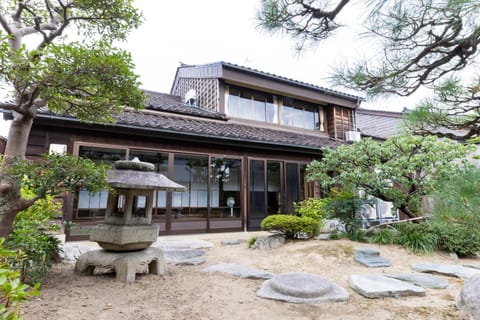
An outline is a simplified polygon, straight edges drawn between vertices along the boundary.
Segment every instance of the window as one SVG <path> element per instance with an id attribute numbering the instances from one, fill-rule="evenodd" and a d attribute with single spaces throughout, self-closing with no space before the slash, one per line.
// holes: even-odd
<path id="1" fill-rule="evenodd" d="M 227 99 L 227 113 L 229 116 L 269 123 L 278 123 L 278 105 L 274 101 L 274 96 L 270 94 L 260 92 L 232 86 L 228 86 L 227 91 L 228 92 Z"/>
<path id="2" fill-rule="evenodd" d="M 212 156 L 210 163 L 210 195 L 211 217 L 214 218 L 225 218 L 240 217 L 241 213 L 241 160 L 235 159 L 216 158 Z"/>
<path id="3" fill-rule="evenodd" d="M 308 130 L 325 131 L 324 122 L 325 117 L 323 107 L 315 104 L 287 97 L 283 97 L 283 99 L 279 99 L 274 95 L 249 89 L 232 86 L 226 86 L 226 111 L 229 116 L 262 122 L 282 125 L 306 129 Z M 283 100 L 282 105 L 278 102 Z"/>

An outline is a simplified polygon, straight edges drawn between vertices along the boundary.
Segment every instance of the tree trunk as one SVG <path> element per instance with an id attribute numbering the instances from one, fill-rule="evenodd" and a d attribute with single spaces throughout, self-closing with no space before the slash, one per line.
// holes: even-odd
<path id="1" fill-rule="evenodd" d="M 12 121 L 9 133 L 3 161 L 0 170 L 0 197 L 0 237 L 7 238 L 9 233 L 13 230 L 13 224 L 17 213 L 23 209 L 21 205 L 22 200 L 20 192 L 20 186 L 15 183 L 8 174 L 8 168 L 14 164 L 15 160 L 20 159 L 25 157 L 28 139 L 33 122 L 33 117 L 16 114 L 15 119 Z"/>
<path id="2" fill-rule="evenodd" d="M 402 204 L 399 208 L 399 210 L 403 212 L 408 218 L 414 218 L 418 217 L 418 215 L 411 211 L 407 206 L 403 205 Z"/>

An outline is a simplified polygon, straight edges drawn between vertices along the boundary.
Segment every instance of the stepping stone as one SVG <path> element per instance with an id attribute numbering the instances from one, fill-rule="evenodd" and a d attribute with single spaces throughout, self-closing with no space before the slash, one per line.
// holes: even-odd
<path id="1" fill-rule="evenodd" d="M 239 240 L 222 240 L 221 244 L 224 246 L 228 246 L 241 244 Z"/>
<path id="2" fill-rule="evenodd" d="M 476 269 L 480 269 L 480 264 L 476 263 L 478 264 L 464 264 L 463 266 Z"/>
<path id="3" fill-rule="evenodd" d="M 415 271 L 422 272 L 438 273 L 450 276 L 455 276 L 464 279 L 468 279 L 475 275 L 480 274 L 480 270 L 472 268 L 461 266 L 449 264 L 425 263 L 416 263 L 411 265 Z"/>
<path id="4" fill-rule="evenodd" d="M 205 262 L 205 252 L 197 249 L 177 249 L 167 248 L 163 250 L 165 259 L 169 265 L 197 265 L 201 264 Z"/>
<path id="5" fill-rule="evenodd" d="M 439 277 L 427 274 L 409 273 L 411 274 L 387 274 L 384 276 L 388 277 L 408 282 L 409 283 L 420 286 L 424 288 L 437 289 L 442 289 L 446 288 L 450 285 L 449 282 Z"/>
<path id="6" fill-rule="evenodd" d="M 470 316 L 471 319 L 480 319 L 480 275 L 476 275 L 466 280 L 456 301 L 457 307 Z"/>
<path id="7" fill-rule="evenodd" d="M 220 272 L 225 273 L 242 278 L 253 279 L 271 279 L 274 275 L 273 273 L 267 272 L 260 270 L 243 266 L 242 265 L 227 263 L 220 263 L 218 264 L 212 265 L 202 270 L 204 272 Z"/>
<path id="8" fill-rule="evenodd" d="M 365 247 L 361 247 L 359 248 L 355 248 L 355 254 L 365 255 L 370 256 L 380 256 L 380 254 L 379 250 L 373 248 Z"/>
<path id="9" fill-rule="evenodd" d="M 329 302 L 347 301 L 349 297 L 348 292 L 343 288 L 318 275 L 300 272 L 291 272 L 275 275 L 272 279 L 265 281 L 257 292 L 257 296 L 268 299 L 272 299 L 294 303 L 311 304 L 317 304 Z"/>
<path id="10" fill-rule="evenodd" d="M 154 243 L 153 246 L 162 248 L 163 249 L 206 249 L 213 248 L 214 244 L 210 242 L 204 240 L 196 239 L 166 239 L 159 236 L 159 240 Z"/>
<path id="11" fill-rule="evenodd" d="M 425 296 L 425 289 L 406 282 L 380 275 L 375 275 L 350 275 L 349 282 L 350 287 L 358 293 L 368 298 L 392 297 L 396 298 L 406 296 Z"/>

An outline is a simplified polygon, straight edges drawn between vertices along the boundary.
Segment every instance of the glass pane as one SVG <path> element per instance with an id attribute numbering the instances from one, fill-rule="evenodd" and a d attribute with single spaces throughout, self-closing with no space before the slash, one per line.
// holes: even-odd
<path id="1" fill-rule="evenodd" d="M 280 174 L 280 170 L 281 166 L 280 162 L 274 161 L 267 161 L 267 214 L 275 214 L 280 213 L 280 205 L 281 189 L 280 180 L 281 182 Z"/>
<path id="2" fill-rule="evenodd" d="M 315 128 L 315 115 L 318 115 L 313 111 L 309 110 L 305 110 L 304 112 L 305 120 L 305 124 L 304 128 L 307 129 L 314 130 Z"/>
<path id="3" fill-rule="evenodd" d="M 203 156 L 185 155 L 177 155 L 176 153 L 174 160 L 174 169 L 173 180 L 187 187 L 187 191 L 183 192 L 173 192 L 172 206 L 177 208 L 178 213 L 175 217 L 184 219 L 193 218 L 206 218 L 208 202 L 208 157 Z"/>
<path id="4" fill-rule="evenodd" d="M 304 128 L 304 113 L 303 109 L 295 108 L 293 110 L 294 117 L 293 115 L 293 126 L 301 128 Z"/>
<path id="5" fill-rule="evenodd" d="M 284 105 L 282 109 L 282 124 L 288 126 L 293 126 L 294 124 L 294 108 L 289 106 Z"/>
<path id="6" fill-rule="evenodd" d="M 294 212 L 293 202 L 297 202 L 300 200 L 300 196 L 299 183 L 300 185 L 299 176 L 299 171 L 298 164 L 294 163 L 286 163 L 286 187 L 285 185 L 286 193 L 286 205 L 285 203 L 286 209 L 286 213 L 293 214 Z"/>
<path id="7" fill-rule="evenodd" d="M 252 103 L 251 98 L 243 97 L 241 99 L 240 97 L 239 112 L 238 116 L 242 118 L 248 119 L 252 119 Z"/>
<path id="8" fill-rule="evenodd" d="M 279 124 L 278 123 L 278 106 L 275 104 L 271 103 L 267 103 L 266 106 L 266 122 Z"/>
<path id="9" fill-rule="evenodd" d="M 265 101 L 254 100 L 254 120 L 265 122 Z"/>
<path id="10" fill-rule="evenodd" d="M 239 115 L 239 104 L 240 100 L 238 96 L 234 95 L 233 96 L 231 92 L 228 97 L 227 110 L 227 114 L 230 116 L 234 117 L 238 117 Z"/>
<path id="11" fill-rule="evenodd" d="M 114 162 L 118 160 L 125 160 L 126 153 L 125 150 L 102 147 L 80 146 L 79 151 L 79 157 L 87 158 L 98 164 L 102 162 L 108 164 L 113 165 Z"/>
<path id="12" fill-rule="evenodd" d="M 250 180 L 249 184 L 250 198 L 250 217 L 263 217 L 266 215 L 265 208 L 265 176 L 264 178 L 265 168 L 264 161 L 258 160 L 250 160 Z"/>
<path id="13" fill-rule="evenodd" d="M 129 154 L 130 161 L 136 157 L 141 161 L 151 163 L 155 165 L 155 171 L 162 174 L 167 175 L 168 171 L 168 153 L 162 153 L 153 151 L 141 150 L 131 150 Z"/>
<path id="14" fill-rule="evenodd" d="M 211 204 L 211 218 L 225 218 L 240 217 L 241 211 L 240 189 L 241 185 L 241 160 L 234 159 L 212 158 L 211 167 L 211 194 L 210 198 Z M 223 174 L 219 174 L 217 167 L 223 170 Z"/>

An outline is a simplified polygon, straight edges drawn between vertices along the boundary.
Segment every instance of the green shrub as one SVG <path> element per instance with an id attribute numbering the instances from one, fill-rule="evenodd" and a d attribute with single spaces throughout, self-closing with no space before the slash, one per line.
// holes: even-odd
<path id="1" fill-rule="evenodd" d="M 353 241 L 360 242 L 368 242 L 368 238 L 365 230 L 358 228 L 354 228 L 351 232 L 347 232 L 346 234 L 348 238 L 349 239 Z"/>
<path id="2" fill-rule="evenodd" d="M 432 251 L 437 248 L 438 238 L 437 234 L 433 228 L 427 223 L 413 223 L 409 222 L 405 223 L 399 224 L 394 227 L 398 230 L 398 234 L 395 238 L 395 243 L 396 243 L 415 253 L 427 253 Z"/>
<path id="3" fill-rule="evenodd" d="M 274 232 L 278 232 L 284 234 L 288 238 L 300 238 L 304 236 L 311 237 L 319 234 L 320 226 L 320 222 L 311 218 L 307 217 L 302 217 L 290 215 L 277 214 L 275 215 L 271 215 L 262 220 L 261 225 L 262 230 Z"/>
<path id="4" fill-rule="evenodd" d="M 0 237 L 0 315 L 0 319 L 9 319 L 14 320 L 19 319 L 19 312 L 20 314 L 19 306 L 21 302 L 25 301 L 28 297 L 38 295 L 40 294 L 39 290 L 39 285 L 38 283 L 32 288 L 24 284 L 20 280 L 20 276 L 19 272 L 12 269 L 8 262 L 17 258 L 18 254 L 14 251 L 5 249 L 3 245 L 4 243 L 4 239 Z"/>
<path id="5" fill-rule="evenodd" d="M 326 214 L 322 208 L 328 203 L 328 199 L 310 198 L 297 203 L 294 203 L 295 209 L 299 216 L 304 217 L 308 217 L 320 221 L 324 218 Z"/>
<path id="6" fill-rule="evenodd" d="M 252 248 L 255 243 L 256 243 L 257 237 L 253 237 L 249 239 L 247 243 L 248 247 L 248 248 Z"/>
<path id="7" fill-rule="evenodd" d="M 398 233 L 396 230 L 390 229 L 376 229 L 370 237 L 370 241 L 375 243 L 382 244 L 394 244 Z"/>
<path id="8" fill-rule="evenodd" d="M 439 222 L 431 224 L 436 233 L 438 238 L 438 249 L 448 252 L 455 252 L 459 257 L 471 256 L 480 253 L 480 231 L 477 225 L 471 224 L 445 223 L 437 223 Z"/>
<path id="9" fill-rule="evenodd" d="M 57 257 L 60 249 L 60 240 L 48 233 L 59 227 L 51 223 L 51 219 L 59 213 L 60 204 L 54 202 L 52 198 L 48 197 L 45 199 L 39 200 L 29 208 L 19 213 L 16 218 L 14 225 L 14 229 L 8 239 L 7 248 L 20 252 L 18 256 L 11 260 L 11 266 L 19 270 L 21 281 L 27 283 L 31 284 L 41 280 L 46 273 L 51 269 L 53 258 Z"/>

